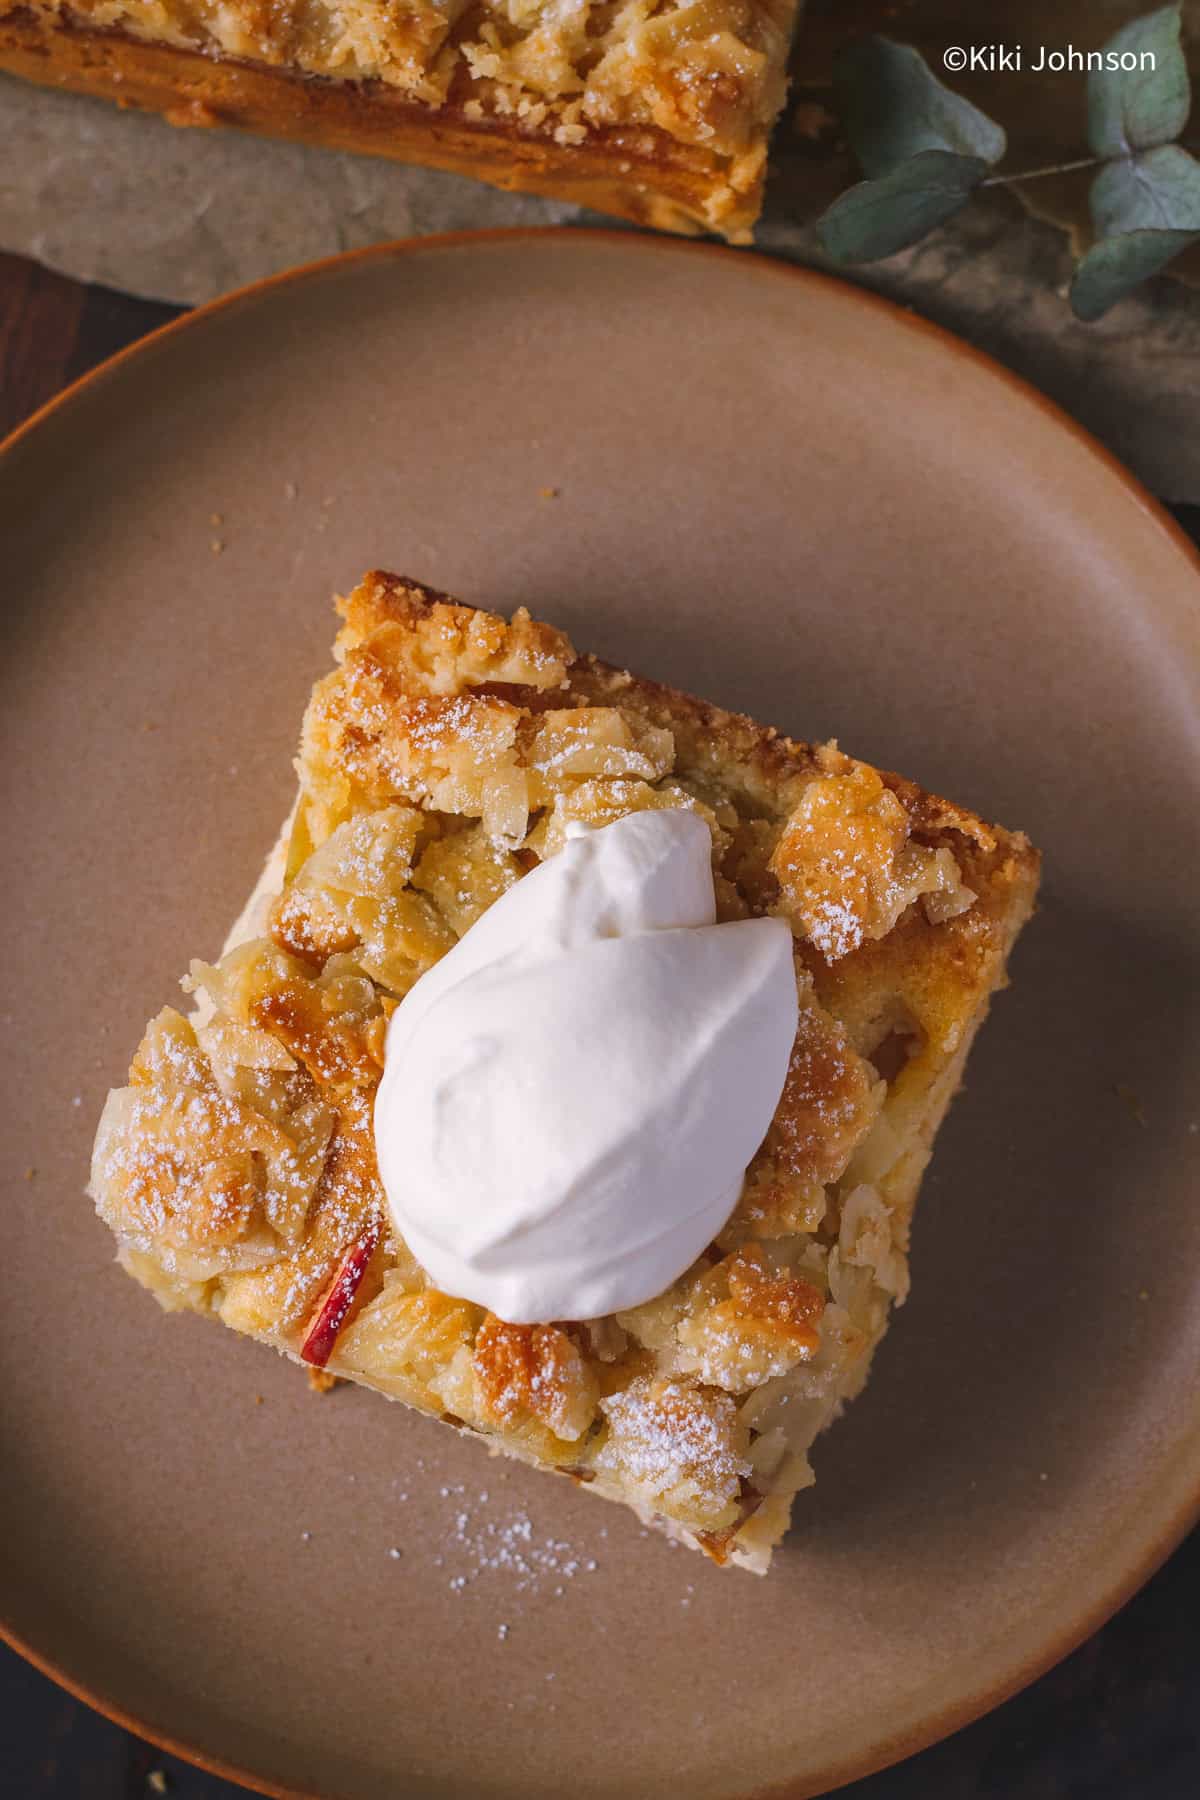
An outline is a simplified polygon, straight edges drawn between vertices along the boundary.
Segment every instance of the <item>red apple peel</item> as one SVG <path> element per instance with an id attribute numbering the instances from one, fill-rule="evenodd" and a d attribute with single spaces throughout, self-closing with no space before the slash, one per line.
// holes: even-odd
<path id="1" fill-rule="evenodd" d="M 300 1351 L 301 1360 L 319 1369 L 325 1366 L 350 1311 L 380 1235 L 380 1223 L 376 1221 L 369 1225 L 344 1254 L 338 1270 L 308 1329 Z"/>

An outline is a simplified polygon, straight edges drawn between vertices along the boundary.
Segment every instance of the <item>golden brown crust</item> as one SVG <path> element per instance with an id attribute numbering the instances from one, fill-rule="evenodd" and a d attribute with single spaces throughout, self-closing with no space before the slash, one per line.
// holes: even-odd
<path id="1" fill-rule="evenodd" d="M 525 1415 L 533 1415 L 560 1439 L 579 1439 L 593 1420 L 598 1392 L 596 1380 L 579 1348 L 565 1329 L 554 1324 L 522 1325 L 507 1323 L 489 1312 L 475 1337 L 472 1360 L 484 1413 L 499 1424 L 511 1426 Z"/>
<path id="2" fill-rule="evenodd" d="M 178 126 L 223 126 L 448 170 L 508 189 L 558 198 L 657 228 L 688 234 L 712 230 L 735 242 L 748 242 L 762 203 L 767 145 L 765 129 L 738 155 L 719 154 L 699 142 L 686 142 L 651 122 L 593 126 L 580 142 L 557 142 L 552 128 L 501 115 L 474 112 L 476 104 L 459 83 L 435 106 L 377 80 L 330 79 L 130 36 L 121 30 L 99 29 L 25 7 L 0 10 L 0 68 L 32 81 L 114 101 L 120 106 L 159 113 Z"/>
<path id="3" fill-rule="evenodd" d="M 802 983 L 799 1023 L 781 1098 L 764 1142 L 751 1163 L 739 1205 L 722 1235 L 722 1243 L 749 1237 L 770 1238 L 819 1227 L 826 1208 L 826 1187 L 842 1178 L 854 1150 L 868 1130 L 882 1098 L 882 1086 L 874 1067 L 854 1050 L 839 1019 L 817 1003 L 810 983 Z"/>
<path id="4" fill-rule="evenodd" d="M 711 1312 L 710 1318 L 719 1328 L 727 1319 L 736 1329 L 760 1331 L 769 1338 L 782 1337 L 794 1344 L 801 1355 L 814 1356 L 819 1348 L 817 1325 L 825 1309 L 825 1298 L 811 1282 L 788 1274 L 776 1274 L 769 1268 L 761 1245 L 751 1243 L 734 1252 L 721 1266 L 729 1289 L 729 1298 Z"/>
<path id="5" fill-rule="evenodd" d="M 487 1437 L 498 1447 L 620 1498 L 718 1559 L 763 1568 L 795 1491 L 811 1479 L 805 1452 L 817 1432 L 861 1384 L 893 1303 L 905 1297 L 909 1217 L 933 1136 L 1037 885 L 1037 858 L 1024 839 L 827 746 L 811 746 L 576 653 L 564 635 L 520 612 L 510 622 L 376 571 L 342 603 L 334 671 L 317 684 L 305 718 L 286 888 L 270 917 L 271 932 L 192 972 L 211 1007 L 193 1023 L 167 1011 L 151 1024 L 126 1088 L 111 1096 L 96 1144 L 92 1190 L 128 1267 L 169 1305 L 217 1312 L 226 1323 Z M 662 1295 L 610 1319 L 514 1326 L 435 1288 L 388 1224 L 370 1125 L 387 1017 L 415 981 L 514 881 L 560 848 L 570 819 L 600 824 L 640 809 L 693 809 L 709 826 L 720 916 L 780 913 L 795 933 L 800 1022 L 779 1107 L 722 1237 Z"/>

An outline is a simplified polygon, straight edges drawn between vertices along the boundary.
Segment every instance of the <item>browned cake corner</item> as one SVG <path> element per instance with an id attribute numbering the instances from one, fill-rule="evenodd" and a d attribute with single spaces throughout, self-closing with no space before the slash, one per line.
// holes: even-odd
<path id="1" fill-rule="evenodd" d="M 810 1471 L 811 1441 L 861 1386 L 892 1306 L 905 1298 L 911 1210 L 937 1127 L 1036 890 L 1039 859 L 1026 840 L 828 746 L 813 747 L 575 652 L 564 634 L 519 612 L 510 623 L 390 574 L 373 573 L 342 603 L 336 669 L 316 685 L 303 726 L 298 797 L 285 850 L 217 967 L 194 964 L 188 985 L 201 1001 L 191 1019 L 167 1008 L 151 1023 L 124 1088 L 111 1094 L 97 1138 L 91 1190 L 127 1268 L 167 1306 L 207 1312 L 295 1357 L 404 1401 L 537 1466 L 562 1472 L 719 1560 L 763 1571 Z M 777 914 L 792 925 L 801 1016 L 782 1098 L 720 1237 L 666 1292 L 629 1311 L 577 1324 L 514 1325 L 435 1287 L 390 1224 L 375 1164 L 371 1117 L 387 1019 L 401 997 L 501 894 L 561 847 L 569 820 L 603 824 L 645 808 L 688 808 L 709 825 L 719 918 Z"/>
<path id="2" fill-rule="evenodd" d="M 506 0 L 448 8 L 418 0 L 400 10 L 372 0 L 300 8 L 264 6 L 248 0 L 200 10 L 173 0 L 0 0 L 0 68 L 34 81 L 162 113 L 176 125 L 228 126 L 448 169 L 508 188 L 553 196 L 673 231 L 715 231 L 745 242 L 760 211 L 769 136 L 786 94 L 786 63 L 798 0 L 688 0 L 680 5 L 621 0 L 615 7 L 586 0 L 553 9 Z"/>

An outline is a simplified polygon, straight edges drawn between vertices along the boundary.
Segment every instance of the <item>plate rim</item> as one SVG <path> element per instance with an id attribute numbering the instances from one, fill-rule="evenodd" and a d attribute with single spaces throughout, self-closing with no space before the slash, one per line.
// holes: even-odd
<path id="1" fill-rule="evenodd" d="M 0 472 L 25 442 L 134 360 L 176 334 L 200 327 L 228 310 L 262 301 L 287 285 L 322 279 L 349 266 L 434 251 L 472 249 L 521 241 L 613 244 L 635 252 L 708 260 L 740 258 L 746 271 L 834 294 L 841 304 L 855 305 L 894 329 L 927 340 L 937 351 L 974 367 L 1067 434 L 1077 449 L 1112 476 L 1145 519 L 1183 559 L 1200 585 L 1200 551 L 1162 504 L 1105 444 L 1029 381 L 951 331 L 850 280 L 761 251 L 752 255 L 720 244 L 602 226 L 551 225 L 479 228 L 386 240 L 292 266 L 225 292 L 150 330 L 65 386 L 0 440 Z M 1095 1633 L 1141 1589 L 1200 1520 L 1200 1480 L 1193 1494 L 1095 1605 L 1007 1673 L 858 1754 L 831 1763 L 815 1777 L 763 1787 L 745 1800 L 812 1800 L 896 1764 L 932 1746 L 996 1708 L 1045 1674 Z M 185 1738 L 177 1738 L 71 1674 L 25 1638 L 0 1610 L 0 1640 L 38 1671 L 111 1722 L 201 1770 L 235 1782 L 269 1800 L 331 1800 L 318 1790 L 281 1785 Z"/>

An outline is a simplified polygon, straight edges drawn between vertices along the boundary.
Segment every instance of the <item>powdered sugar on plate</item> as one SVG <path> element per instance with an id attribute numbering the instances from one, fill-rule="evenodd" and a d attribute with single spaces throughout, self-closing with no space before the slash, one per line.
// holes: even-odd
<path id="1" fill-rule="evenodd" d="M 482 1579 L 505 1583 L 512 1593 L 548 1593 L 555 1597 L 563 1596 L 569 1583 L 600 1571 L 596 1558 L 561 1538 L 539 1532 L 527 1509 L 501 1506 L 486 1488 L 471 1495 L 462 1483 L 441 1485 L 436 1496 L 447 1505 L 448 1518 L 445 1532 L 437 1534 L 440 1552 L 432 1557 L 433 1567 L 445 1569 L 448 1588 L 458 1594 Z M 502 1640 L 508 1635 L 506 1625 L 498 1634 Z M 395 1548 L 387 1553 L 395 1558 Z"/>

